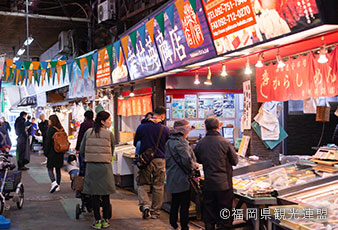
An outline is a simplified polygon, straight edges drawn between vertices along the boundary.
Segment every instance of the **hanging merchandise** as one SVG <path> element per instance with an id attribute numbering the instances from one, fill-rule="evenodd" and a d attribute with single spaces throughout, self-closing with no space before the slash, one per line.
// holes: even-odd
<path id="1" fill-rule="evenodd" d="M 319 122 L 329 122 L 330 118 L 330 106 L 326 99 L 325 100 L 321 100 L 321 102 L 317 105 L 316 114 L 316 121 Z"/>
<path id="2" fill-rule="evenodd" d="M 319 104 L 319 99 L 317 98 L 311 98 L 313 97 L 306 99 L 303 100 L 303 113 L 306 114 L 316 114 L 316 109 L 318 102 Z"/>

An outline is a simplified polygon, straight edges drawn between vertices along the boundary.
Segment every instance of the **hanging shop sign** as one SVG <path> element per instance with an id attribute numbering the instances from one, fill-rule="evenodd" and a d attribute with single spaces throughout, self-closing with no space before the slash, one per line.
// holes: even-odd
<path id="1" fill-rule="evenodd" d="M 142 78 L 159 73 L 163 71 L 155 44 L 150 36 L 150 32 L 146 28 L 146 24 L 143 23 L 132 32 L 128 35 L 121 39 L 121 41 L 127 61 L 126 60 L 131 80 L 141 79 Z"/>
<path id="2" fill-rule="evenodd" d="M 177 0 L 161 12 L 155 16 L 154 31 L 154 39 L 159 51 L 164 70 L 168 70 L 189 64 L 208 59 L 216 55 L 205 17 L 202 8 L 201 0 L 187 1 L 181 0 Z M 195 2 L 195 3 L 193 7 L 190 2 Z"/>
<path id="3" fill-rule="evenodd" d="M 94 73 L 95 69 L 91 67 L 91 74 L 89 74 L 88 66 L 86 65 L 85 64 L 84 69 L 83 73 L 75 61 L 72 65 L 73 65 L 72 74 L 69 90 L 69 98 L 77 98 L 88 97 L 93 96 L 93 95 L 95 91 L 95 77 Z M 92 66 L 94 66 L 94 60 L 89 60 L 92 62 Z"/>
<path id="4" fill-rule="evenodd" d="M 113 48 L 112 57 L 112 74 L 111 72 L 113 84 L 124 82 L 127 82 L 128 80 L 128 72 L 124 56 L 122 50 L 121 43 L 120 39 L 119 41 L 115 42 L 112 48 Z"/>
<path id="5" fill-rule="evenodd" d="M 253 3 L 249 0 L 204 0 L 203 3 L 207 18 L 218 54 L 221 54 L 273 38 L 292 32 L 296 32 L 302 30 L 307 27 L 311 27 L 320 22 L 319 17 L 319 11 L 315 0 L 291 1 L 286 1 L 278 0 L 274 1 L 268 0 L 258 0 Z"/>
<path id="6" fill-rule="evenodd" d="M 112 84 L 111 79 L 110 62 L 108 53 L 106 48 L 104 48 L 98 51 L 98 53 L 97 75 L 96 76 L 96 87 L 101 87 L 105 86 L 110 85 Z"/>
<path id="7" fill-rule="evenodd" d="M 328 55 L 328 63 L 318 63 L 318 56 L 311 53 L 306 56 L 301 56 L 296 59 L 290 59 L 285 62 L 285 68 L 279 68 L 275 65 L 264 66 L 263 68 L 256 68 L 257 102 L 280 101 L 295 100 L 306 99 L 312 97 L 332 97 L 338 95 L 338 78 L 337 80 L 338 72 L 338 49 L 336 48 Z"/>
<path id="8" fill-rule="evenodd" d="M 150 95 L 145 95 L 147 96 L 143 96 L 131 97 L 127 99 L 118 99 L 118 115 L 124 116 L 129 117 L 127 116 L 139 115 L 143 115 L 149 112 L 152 112 L 152 96 Z"/>

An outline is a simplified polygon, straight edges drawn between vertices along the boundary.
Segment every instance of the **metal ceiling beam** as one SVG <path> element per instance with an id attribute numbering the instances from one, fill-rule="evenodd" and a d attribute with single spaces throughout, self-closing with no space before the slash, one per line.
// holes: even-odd
<path id="1" fill-rule="evenodd" d="M 88 19 L 82 18 L 67 17 L 48 15 L 32 14 L 28 14 L 28 18 L 41 19 L 55 20 L 62 21 L 66 21 L 81 22 L 88 23 L 89 21 Z M 26 14 L 24 13 L 12 12 L 0 11 L 0 15 L 6 16 L 21 17 L 26 17 Z"/>

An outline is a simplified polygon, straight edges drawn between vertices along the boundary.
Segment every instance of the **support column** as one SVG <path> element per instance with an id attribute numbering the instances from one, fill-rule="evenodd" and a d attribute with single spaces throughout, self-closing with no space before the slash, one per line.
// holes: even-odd
<path id="1" fill-rule="evenodd" d="M 165 106 L 165 78 L 154 79 L 153 92 L 153 107 L 154 109 L 159 106 Z"/>

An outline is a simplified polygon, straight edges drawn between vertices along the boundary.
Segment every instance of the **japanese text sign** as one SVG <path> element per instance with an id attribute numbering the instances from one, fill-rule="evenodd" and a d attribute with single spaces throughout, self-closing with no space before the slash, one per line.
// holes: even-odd
<path id="1" fill-rule="evenodd" d="M 131 39 L 128 37 L 128 52 L 126 56 L 128 60 L 126 60 L 131 80 L 139 79 L 148 76 L 158 73 L 162 72 L 162 69 L 158 53 L 155 45 L 150 37 L 147 28 L 145 31 L 145 43 L 143 43 L 140 35 L 136 32 L 136 50 L 134 51 L 133 45 Z M 124 50 L 125 54 L 127 51 Z"/>
<path id="2" fill-rule="evenodd" d="M 218 54 L 222 54 L 227 52 L 283 35 L 287 33 L 299 31 L 307 27 L 311 27 L 320 22 L 319 17 L 319 12 L 316 4 L 316 0 L 288 1 L 278 0 L 274 1 L 266 0 L 255 1 L 247 0 L 204 0 L 203 3 L 216 48 Z"/>
<path id="3" fill-rule="evenodd" d="M 133 97 L 126 99 L 119 99 L 118 102 L 118 115 L 126 116 L 141 115 L 145 114 L 149 112 L 152 112 L 152 98 L 151 94 L 146 96 L 141 96 Z"/>
<path id="4" fill-rule="evenodd" d="M 111 80 L 110 69 L 110 63 L 107 50 L 108 49 L 104 48 L 98 51 L 98 61 L 97 70 L 96 83 L 96 87 L 100 87 L 112 84 Z"/>
<path id="5" fill-rule="evenodd" d="M 164 70 L 168 70 L 207 59 L 216 55 L 210 34 L 209 33 L 208 27 L 202 8 L 200 0 L 196 0 L 196 14 L 194 11 L 189 1 L 188 0 L 184 2 L 184 14 L 180 17 L 177 9 L 174 5 L 174 14 L 173 21 L 174 25 L 171 24 L 170 15 L 164 14 L 164 34 L 162 33 L 156 19 L 154 25 L 154 36 L 160 55 Z"/>
<path id="6" fill-rule="evenodd" d="M 306 56 L 301 56 L 294 60 L 290 59 L 284 63 L 286 64 L 284 68 L 279 68 L 275 65 L 271 65 L 260 68 L 256 68 L 257 102 L 278 101 L 295 100 L 306 99 L 312 97 L 330 97 L 338 95 L 338 82 L 337 78 L 338 72 L 338 66 L 337 61 L 338 53 L 337 48 L 328 55 L 328 62 L 322 64 L 317 62 L 318 56 L 311 53 Z"/>

